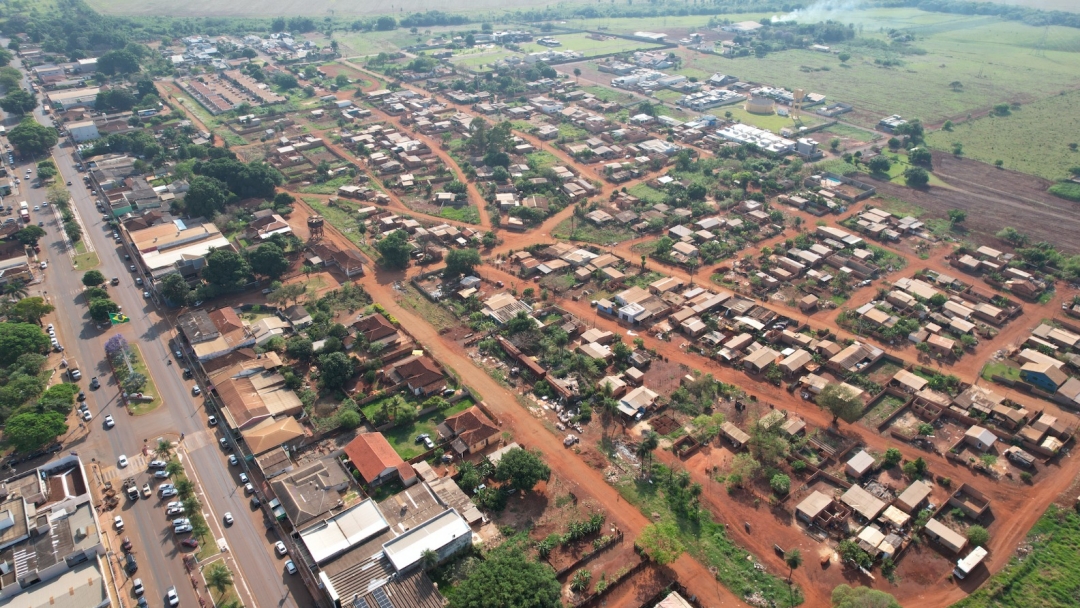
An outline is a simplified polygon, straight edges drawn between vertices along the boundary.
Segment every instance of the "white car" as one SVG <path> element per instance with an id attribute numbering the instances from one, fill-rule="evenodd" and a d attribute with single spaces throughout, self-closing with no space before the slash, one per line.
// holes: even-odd
<path id="1" fill-rule="evenodd" d="M 174 607 L 179 605 L 179 601 L 175 586 L 172 586 L 167 589 L 166 598 L 167 602 L 170 607 Z"/>
<path id="2" fill-rule="evenodd" d="M 118 459 L 118 466 L 121 468 L 127 467 L 129 463 L 128 458 L 124 455 L 120 455 Z"/>
<path id="3" fill-rule="evenodd" d="M 92 420 L 92 415 L 89 410 L 83 410 L 82 413 L 82 417 L 84 421 L 88 422 Z"/>
<path id="4" fill-rule="evenodd" d="M 148 291 L 144 291 L 143 293 L 143 297 L 149 299 L 150 297 L 150 292 Z"/>
<path id="5" fill-rule="evenodd" d="M 285 568 L 288 574 L 293 575 L 297 574 L 297 568 L 292 560 L 288 560 L 285 564 Z"/>
<path id="6" fill-rule="evenodd" d="M 225 525 L 230 526 L 234 523 L 234 521 L 233 517 L 230 512 L 226 512 L 223 517 L 223 522 L 224 520 Z"/>
<path id="7" fill-rule="evenodd" d="M 170 473 L 165 470 L 158 470 L 154 472 L 153 477 L 157 479 L 167 479 L 170 477 Z"/>
<path id="8" fill-rule="evenodd" d="M 286 547 L 282 541 L 277 541 L 274 546 L 276 551 L 277 555 L 282 556 L 287 555 L 288 551 Z"/>
<path id="9" fill-rule="evenodd" d="M 159 494 L 161 498 L 167 498 L 177 496 L 178 492 L 175 487 L 170 487 L 163 489 L 159 488 Z"/>
<path id="10" fill-rule="evenodd" d="M 166 516 L 180 515 L 184 514 L 184 508 L 181 504 L 181 506 L 168 507 L 166 511 Z"/>
<path id="11" fill-rule="evenodd" d="M 184 524 L 179 526 L 174 526 L 174 534 L 178 535 L 192 532 L 193 528 L 191 524 Z"/>
<path id="12" fill-rule="evenodd" d="M 247 484 L 249 481 L 249 479 L 246 473 L 240 472 L 239 475 L 240 482 L 243 484 Z"/>
<path id="13" fill-rule="evenodd" d="M 48 265 L 47 261 L 42 260 L 40 264 L 40 269 L 45 269 L 49 266 Z"/>
<path id="14" fill-rule="evenodd" d="M 114 527 L 117 531 L 121 531 L 124 527 L 124 523 L 122 518 L 119 514 L 114 517 Z"/>
<path id="15" fill-rule="evenodd" d="M 244 485 L 244 489 L 245 493 L 249 495 L 254 493 L 256 491 L 251 483 L 248 483 Z"/>
<path id="16" fill-rule="evenodd" d="M 33 208 L 33 211 L 39 211 L 40 209 L 41 208 L 37 205 L 36 204 Z"/>
<path id="17" fill-rule="evenodd" d="M 237 466 L 238 464 L 238 459 L 236 455 L 231 453 L 228 459 L 230 465 L 233 466 Z"/>
<path id="18" fill-rule="evenodd" d="M 104 418 L 104 422 L 105 428 L 111 428 L 116 425 L 113 417 L 112 415 L 108 415 Z"/>

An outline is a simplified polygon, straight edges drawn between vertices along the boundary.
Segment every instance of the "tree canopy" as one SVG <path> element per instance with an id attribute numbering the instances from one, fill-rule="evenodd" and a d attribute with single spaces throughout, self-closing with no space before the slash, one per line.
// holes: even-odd
<path id="1" fill-rule="evenodd" d="M 408 234 L 402 230 L 395 230 L 376 244 L 376 248 L 382 257 L 383 264 L 389 268 L 394 269 L 403 269 L 408 266 L 411 247 L 408 242 Z"/>
<path id="2" fill-rule="evenodd" d="M 23 89 L 19 88 L 10 92 L 2 99 L 0 99 L 0 107 L 6 112 L 10 114 L 19 115 L 27 114 L 33 111 L 36 107 L 38 102 L 35 95 Z"/>
<path id="3" fill-rule="evenodd" d="M 31 246 L 36 245 L 40 238 L 46 235 L 46 231 L 41 227 L 31 224 L 20 230 L 15 233 L 16 238 L 21 244 Z"/>
<path id="4" fill-rule="evenodd" d="M 334 389 L 340 388 L 353 376 L 355 369 L 353 360 L 347 354 L 340 352 L 335 352 L 322 355 L 318 358 L 318 365 L 320 373 L 320 381 L 321 385 L 327 388 Z"/>
<path id="5" fill-rule="evenodd" d="M 246 284 L 251 273 L 250 265 L 240 254 L 228 249 L 215 249 L 207 256 L 206 265 L 202 272 L 202 278 L 214 287 L 227 291 L 239 289 Z"/>
<path id="6" fill-rule="evenodd" d="M 224 211 L 225 206 L 229 199 L 229 194 L 225 183 L 213 178 L 202 176 L 196 176 L 189 182 L 189 189 L 184 198 L 184 204 L 189 214 L 193 216 L 200 216 L 211 217 L 216 213 Z"/>
<path id="7" fill-rule="evenodd" d="M 110 314 L 119 312 L 120 308 L 116 303 L 109 299 L 98 299 L 91 301 L 89 307 L 90 317 L 96 322 L 103 323 L 110 321 Z"/>
<path id="8" fill-rule="evenodd" d="M 8 139 L 21 153 L 36 156 L 47 153 L 58 142 L 58 135 L 56 129 L 42 125 L 31 117 L 27 117 L 8 132 Z"/>
<path id="9" fill-rule="evenodd" d="M 272 243 L 263 243 L 256 249 L 249 254 L 249 262 L 254 273 L 273 279 L 278 279 L 289 267 L 289 262 L 281 248 Z"/>
<path id="10" fill-rule="evenodd" d="M 130 90 L 120 87 L 104 90 L 99 92 L 95 101 L 95 109 L 104 112 L 125 112 L 130 110 L 135 107 L 138 102 L 136 97 Z"/>
<path id="11" fill-rule="evenodd" d="M 471 274 L 474 268 L 481 264 L 481 259 L 477 250 L 473 249 L 453 249 L 446 254 L 446 266 L 444 272 L 444 277 L 449 278 L 454 278 L 459 276 Z"/>
<path id="12" fill-rule="evenodd" d="M 847 386 L 839 383 L 830 383 L 818 394 L 816 401 L 818 405 L 830 411 L 834 417 L 834 425 L 838 417 L 847 420 L 852 420 L 857 417 L 863 408 L 863 404 L 856 393 Z"/>
<path id="13" fill-rule="evenodd" d="M 831 596 L 833 608 L 903 608 L 889 593 L 861 586 L 851 587 L 843 583 L 834 589 Z"/>
<path id="14" fill-rule="evenodd" d="M 85 272 L 82 278 L 82 283 L 88 287 L 95 287 L 103 284 L 106 280 L 105 276 L 99 270 L 90 270 Z"/>
<path id="15" fill-rule="evenodd" d="M 532 452 L 519 448 L 515 448 L 508 451 L 500 460 L 494 475 L 497 480 L 507 482 L 513 488 L 523 491 L 531 490 L 538 481 L 546 479 L 550 476 L 550 469 L 542 460 L 537 453 Z"/>
<path id="16" fill-rule="evenodd" d="M 449 598 L 451 608 L 553 608 L 560 607 L 561 586 L 555 576 L 554 570 L 548 565 L 529 559 L 520 543 L 509 541 L 488 553 L 451 592 Z"/>
<path id="17" fill-rule="evenodd" d="M 163 297 L 170 302 L 179 305 L 185 304 L 190 296 L 191 290 L 186 280 L 178 273 L 171 273 L 163 278 L 160 284 L 160 290 Z"/>
<path id="18" fill-rule="evenodd" d="M 138 57 L 130 50 L 126 48 L 107 52 L 100 56 L 97 63 L 97 71 L 107 75 L 127 74 L 139 71 L 139 64 Z"/>
<path id="19" fill-rule="evenodd" d="M 7 366 L 14 362 L 24 353 L 44 353 L 50 344 L 49 338 L 39 326 L 26 323 L 7 322 L 0 324 L 0 365 Z"/>
<path id="20" fill-rule="evenodd" d="M 28 297 L 20 300 L 9 309 L 8 314 L 10 320 L 21 321 L 27 323 L 40 324 L 41 318 L 55 310 L 55 307 L 45 302 L 44 298 L 40 297 Z"/>
<path id="21" fill-rule="evenodd" d="M 68 430 L 68 426 L 65 421 L 65 417 L 59 413 L 50 411 L 45 413 L 23 412 L 10 417 L 6 422 L 4 430 L 4 437 L 8 444 L 12 446 L 19 452 L 30 452 L 46 446 Z"/>
<path id="22" fill-rule="evenodd" d="M 683 553 L 684 547 L 678 537 L 679 535 L 677 527 L 671 522 L 652 523 L 644 527 L 634 544 L 660 566 L 664 566 L 673 562 Z"/>

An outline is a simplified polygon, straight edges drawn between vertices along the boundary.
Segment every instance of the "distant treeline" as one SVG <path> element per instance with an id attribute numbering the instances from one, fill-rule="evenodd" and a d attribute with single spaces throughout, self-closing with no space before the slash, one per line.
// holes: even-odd
<path id="1" fill-rule="evenodd" d="M 1006 20 L 1016 21 L 1035 26 L 1044 26 L 1053 25 L 1080 28 L 1080 13 L 1060 11 L 1053 11 L 987 2 L 975 2 L 964 0 L 884 0 L 878 6 L 889 7 L 909 7 L 929 11 L 955 14 L 996 16 Z"/>
<path id="2" fill-rule="evenodd" d="M 527 10 L 520 10 L 508 14 L 511 19 L 526 22 L 540 22 L 561 19 L 583 18 L 587 19 L 600 18 L 647 18 L 651 17 L 734 14 L 752 12 L 759 12 L 783 14 L 808 5 L 810 2 L 791 1 L 787 2 L 774 2 L 767 0 L 715 0 L 701 1 L 691 4 L 684 1 L 640 0 L 627 0 L 614 3 L 587 5 L 570 4 Z"/>

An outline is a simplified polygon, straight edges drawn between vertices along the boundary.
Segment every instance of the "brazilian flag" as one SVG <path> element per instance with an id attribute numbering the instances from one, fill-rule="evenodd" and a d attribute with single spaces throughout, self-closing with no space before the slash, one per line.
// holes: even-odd
<path id="1" fill-rule="evenodd" d="M 110 313 L 109 315 L 111 323 L 114 325 L 117 324 L 126 323 L 130 321 L 130 318 L 125 315 L 121 313 Z"/>

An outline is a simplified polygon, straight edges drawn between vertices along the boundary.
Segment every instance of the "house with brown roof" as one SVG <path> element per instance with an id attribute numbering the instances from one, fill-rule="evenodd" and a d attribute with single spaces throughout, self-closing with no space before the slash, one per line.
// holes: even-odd
<path id="1" fill-rule="evenodd" d="M 311 244 L 308 248 L 307 260 L 316 266 L 321 265 L 325 267 L 335 267 L 347 277 L 360 276 L 364 275 L 363 257 L 359 252 L 349 249 L 341 249 L 330 243 L 322 242 Z"/>
<path id="2" fill-rule="evenodd" d="M 343 492 L 349 488 L 350 476 L 336 458 L 324 458 L 310 463 L 299 469 L 273 479 L 270 484 L 294 527 L 298 528 L 337 507 L 343 506 Z"/>
<path id="3" fill-rule="evenodd" d="M 395 384 L 404 383 L 414 395 L 421 396 L 431 394 L 443 390 L 447 386 L 441 370 L 434 361 L 423 355 L 417 355 L 402 360 L 382 370 L 384 377 Z"/>
<path id="4" fill-rule="evenodd" d="M 254 427 L 266 420 L 286 416 L 297 416 L 303 411 L 303 405 L 296 393 L 285 386 L 285 378 L 274 369 L 267 369 L 261 359 L 244 363 L 220 371 L 211 377 L 214 391 L 222 403 L 222 416 L 230 427 L 241 431 Z"/>
<path id="5" fill-rule="evenodd" d="M 477 406 L 473 406 L 468 409 L 448 418 L 436 426 L 443 440 L 452 440 L 451 444 L 455 452 L 460 455 L 479 452 L 492 443 L 496 441 L 500 431 L 481 411 Z"/>
<path id="6" fill-rule="evenodd" d="M 369 344 L 381 344 L 384 348 L 395 345 L 401 340 L 401 336 L 396 327 L 392 324 L 381 314 L 376 313 L 356 321 L 352 326 L 357 333 L 357 340 L 361 339 Z"/>
<path id="7" fill-rule="evenodd" d="M 199 361 L 205 361 L 219 357 L 241 348 L 249 347 L 255 345 L 255 337 L 248 329 L 247 323 L 243 321 L 232 307 L 225 307 L 209 312 L 201 309 L 189 312 L 179 316 L 176 321 Z"/>
<path id="8" fill-rule="evenodd" d="M 412 485 L 417 479 L 415 471 L 397 453 L 381 433 L 359 433 L 344 449 L 345 454 L 365 482 L 372 486 L 376 486 L 396 478 L 400 479 L 406 486 Z"/>
<path id="9" fill-rule="evenodd" d="M 302 425 L 294 418 L 290 416 L 285 416 L 279 419 L 268 418 L 257 424 L 242 431 L 242 435 L 247 446 L 253 455 L 258 456 L 270 450 L 286 446 L 290 449 L 295 449 L 303 445 L 307 436 Z"/>

